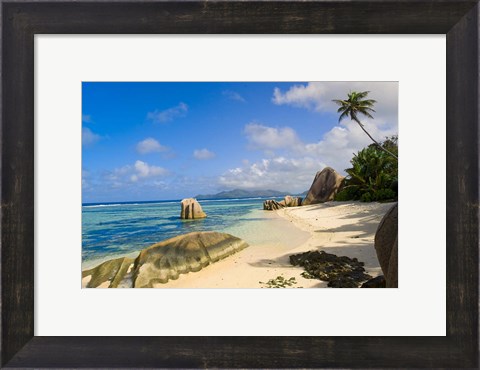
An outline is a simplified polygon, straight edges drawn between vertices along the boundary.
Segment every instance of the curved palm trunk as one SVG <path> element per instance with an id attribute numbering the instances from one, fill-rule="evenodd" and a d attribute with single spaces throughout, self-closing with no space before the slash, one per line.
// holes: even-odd
<path id="1" fill-rule="evenodd" d="M 389 151 L 380 145 L 365 129 L 363 125 L 358 119 L 354 118 L 355 121 L 361 128 L 372 141 L 382 150 L 392 156 L 396 159 L 398 160 L 398 157 L 394 154 Z"/>

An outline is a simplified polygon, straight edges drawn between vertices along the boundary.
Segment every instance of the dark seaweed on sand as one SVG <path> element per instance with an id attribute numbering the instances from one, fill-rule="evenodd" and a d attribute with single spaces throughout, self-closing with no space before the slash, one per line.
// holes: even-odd
<path id="1" fill-rule="evenodd" d="M 363 282 L 372 278 L 371 276 L 365 273 L 364 263 L 357 260 L 357 258 L 351 258 L 344 256 L 341 257 L 321 251 L 312 251 L 290 256 L 290 263 L 295 266 L 303 266 L 306 272 L 302 273 L 303 278 L 324 280 L 328 282 L 328 287 L 341 288 L 357 288 Z"/>

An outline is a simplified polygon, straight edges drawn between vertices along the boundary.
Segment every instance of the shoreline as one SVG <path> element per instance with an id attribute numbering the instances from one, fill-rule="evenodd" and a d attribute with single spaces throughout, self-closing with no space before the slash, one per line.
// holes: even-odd
<path id="1" fill-rule="evenodd" d="M 305 270 L 301 267 L 292 266 L 289 261 L 289 256 L 300 246 L 305 244 L 310 238 L 310 233 L 299 228 L 288 220 L 280 216 L 274 211 L 258 210 L 254 212 L 262 215 L 262 220 L 256 226 L 265 228 L 260 239 L 257 235 L 243 239 L 250 243 L 248 247 L 226 258 L 208 266 L 197 272 L 180 275 L 177 280 L 171 280 L 164 284 L 158 284 L 155 288 L 262 288 L 269 280 L 281 276 L 287 279 L 294 277 L 297 283 L 291 287 L 314 287 L 322 281 L 305 279 L 300 275 Z M 251 244 L 247 239 L 258 240 Z M 256 234 L 262 231 L 256 230 Z"/>
<path id="2" fill-rule="evenodd" d="M 310 239 L 293 252 L 299 253 L 314 250 L 320 250 L 340 256 L 345 256 L 357 259 L 365 264 L 366 273 L 374 277 L 383 274 L 374 247 L 374 239 L 376 230 L 382 218 L 394 203 L 365 203 L 349 201 L 345 202 L 330 202 L 299 207 L 285 208 L 276 211 L 278 215 L 288 220 L 300 229 L 310 233 Z"/>
<path id="3" fill-rule="evenodd" d="M 230 234 L 243 240 L 251 246 L 263 246 L 286 251 L 292 249 L 291 244 L 298 244 L 302 243 L 309 238 L 309 233 L 302 230 L 289 223 L 272 211 L 265 211 L 261 209 L 253 209 L 243 221 L 239 222 L 235 225 L 215 230 L 214 231 Z M 81 262 L 82 271 L 90 269 L 110 260 L 125 257 L 135 259 L 142 250 L 154 244 L 154 243 L 143 246 L 145 247 L 126 253 L 121 253 L 117 252 L 112 254 L 87 260 Z M 161 242 L 170 238 L 167 238 L 156 241 Z M 181 235 L 186 233 L 181 233 L 175 236 Z"/>
<path id="4" fill-rule="evenodd" d="M 328 253 L 357 259 L 365 264 L 366 273 L 374 277 L 382 274 L 373 243 L 374 236 L 378 225 L 383 216 L 394 203 L 330 202 L 319 204 L 285 208 L 275 211 L 255 210 L 251 217 L 256 221 L 249 224 L 242 224 L 225 231 L 250 243 L 248 247 L 226 258 L 205 267 L 199 271 L 180 275 L 178 279 L 153 286 L 157 288 L 267 288 L 267 282 L 280 276 L 286 279 L 294 278 L 296 283 L 289 288 L 318 288 L 327 287 L 327 282 L 314 279 L 306 279 L 301 275 L 304 271 L 303 267 L 290 265 L 289 255 L 315 250 L 323 250 Z"/>
<path id="5" fill-rule="evenodd" d="M 276 211 L 266 211 L 286 222 L 291 226 L 308 234 L 306 239 L 287 249 L 278 250 L 273 248 L 266 250 L 260 246 L 253 245 L 227 258 L 209 266 L 198 272 L 181 275 L 178 279 L 158 286 L 168 288 L 263 288 L 266 284 L 259 284 L 259 281 L 265 282 L 278 276 L 282 276 L 286 279 L 294 277 L 297 283 L 290 288 L 326 288 L 328 283 L 320 280 L 302 278 L 301 273 L 305 271 L 302 267 L 292 266 L 289 261 L 289 255 L 315 250 L 321 250 L 341 256 L 355 258 L 364 263 L 366 272 L 374 277 L 382 274 L 373 243 L 376 230 L 381 219 L 394 203 L 331 202 L 305 206 L 284 208 Z"/>

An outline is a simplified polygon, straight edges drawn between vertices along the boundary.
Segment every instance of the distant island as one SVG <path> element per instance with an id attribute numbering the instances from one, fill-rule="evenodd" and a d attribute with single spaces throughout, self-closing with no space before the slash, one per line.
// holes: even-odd
<path id="1" fill-rule="evenodd" d="M 253 191 L 238 189 L 227 191 L 223 191 L 216 194 L 202 194 L 194 196 L 197 199 L 227 199 L 240 198 L 261 197 L 283 197 L 289 194 L 288 192 L 285 192 L 273 190 L 251 190 Z"/>

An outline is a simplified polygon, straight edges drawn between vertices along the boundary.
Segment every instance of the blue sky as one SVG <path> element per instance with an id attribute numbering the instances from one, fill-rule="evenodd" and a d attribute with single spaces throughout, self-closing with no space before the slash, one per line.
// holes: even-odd
<path id="1" fill-rule="evenodd" d="M 350 90 L 371 91 L 370 97 L 377 100 L 375 120 L 363 120 L 370 133 L 378 139 L 398 132 L 398 84 L 394 82 L 373 82 L 211 83 L 123 83 L 83 82 L 82 87 L 82 202 L 102 202 L 176 199 L 237 188 L 252 190 L 257 189 L 272 189 L 295 193 L 308 189 L 317 171 L 328 165 L 343 173 L 353 153 L 370 143 L 368 138 L 357 125 L 346 119 L 339 123 L 336 107 L 330 100 L 345 97 Z"/>

